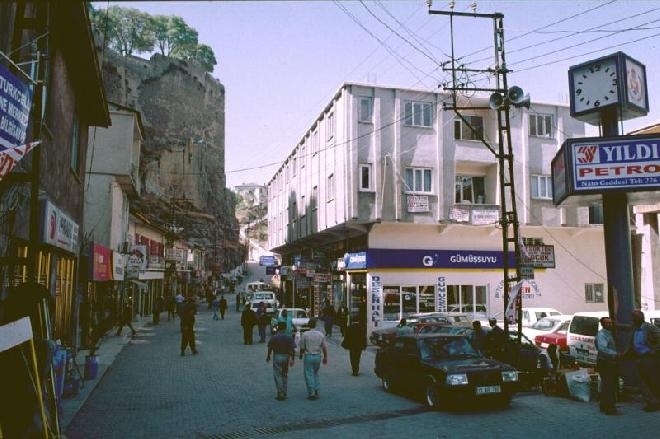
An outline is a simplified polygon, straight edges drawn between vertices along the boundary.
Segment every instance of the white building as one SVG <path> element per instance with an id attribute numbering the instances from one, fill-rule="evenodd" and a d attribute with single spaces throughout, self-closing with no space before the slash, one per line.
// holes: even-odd
<path id="1" fill-rule="evenodd" d="M 498 222 L 500 201 L 497 160 L 453 112 L 442 110 L 449 97 L 444 93 L 347 83 L 340 88 L 268 184 L 269 247 L 282 256 L 284 278 L 289 302 L 294 289 L 297 306 L 302 303 L 316 310 L 325 298 L 348 305 L 353 318 L 368 322 L 369 328 L 393 324 L 410 313 L 445 309 L 472 313 L 475 318 L 502 314 L 502 236 Z M 606 310 L 606 275 L 601 210 L 599 205 L 557 209 L 552 203 L 550 162 L 565 138 L 584 136 L 584 125 L 570 117 L 568 106 L 536 103 L 529 109 L 511 109 L 511 128 L 515 158 L 515 186 L 521 234 L 530 244 L 553 246 L 556 268 L 535 269 L 535 277 L 524 290 L 524 307 L 549 306 L 565 312 Z M 496 146 L 497 130 L 496 112 L 490 110 L 476 110 L 463 113 L 491 144 Z M 487 105 L 487 98 L 472 97 L 470 106 Z"/>
<path id="2" fill-rule="evenodd" d="M 255 183 L 250 183 L 246 184 L 244 183 L 235 187 L 234 190 L 237 194 L 241 196 L 244 201 L 246 207 L 253 206 L 258 206 L 266 204 L 266 189 L 264 185 L 260 185 Z"/>

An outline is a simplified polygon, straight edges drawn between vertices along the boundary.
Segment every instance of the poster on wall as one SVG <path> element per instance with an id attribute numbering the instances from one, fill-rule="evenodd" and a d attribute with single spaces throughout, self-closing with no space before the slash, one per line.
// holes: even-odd
<path id="1" fill-rule="evenodd" d="M 439 276 L 437 280 L 437 312 L 447 312 L 447 289 L 446 280 L 444 276 Z"/>
<path id="2" fill-rule="evenodd" d="M 95 243 L 91 243 L 92 263 L 90 267 L 92 270 L 92 281 L 108 281 L 113 280 L 113 274 L 111 262 L 112 262 L 112 250 Z"/>
<path id="3" fill-rule="evenodd" d="M 124 280 L 125 264 L 125 260 L 124 256 L 120 253 L 113 251 L 112 255 L 113 275 L 113 280 L 119 281 Z"/>
<path id="4" fill-rule="evenodd" d="M 381 302 L 383 293 L 382 288 L 382 284 L 380 276 L 371 276 L 371 320 L 374 326 L 378 326 L 382 319 Z"/>
<path id="5" fill-rule="evenodd" d="M 78 224 L 74 221 L 60 209 L 48 200 L 44 200 L 42 206 L 42 238 L 43 242 L 73 253 L 77 252 L 78 244 L 78 238 L 79 228 Z"/>
<path id="6" fill-rule="evenodd" d="M 147 267 L 147 247 L 144 245 L 133 245 L 130 253 L 127 257 L 126 268 L 125 275 L 127 279 L 138 279 L 140 271 L 145 271 Z"/>

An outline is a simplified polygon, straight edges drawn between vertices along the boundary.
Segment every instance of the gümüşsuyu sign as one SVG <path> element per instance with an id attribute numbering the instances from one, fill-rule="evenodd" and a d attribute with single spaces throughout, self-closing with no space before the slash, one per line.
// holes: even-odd
<path id="1" fill-rule="evenodd" d="M 660 190 L 660 135 L 640 135 L 638 136 L 620 136 L 605 138 L 597 137 L 566 140 L 552 162 L 553 198 L 554 204 L 559 204 L 566 198 L 573 195 L 597 194 L 613 191 L 623 191 L 627 192 Z"/>

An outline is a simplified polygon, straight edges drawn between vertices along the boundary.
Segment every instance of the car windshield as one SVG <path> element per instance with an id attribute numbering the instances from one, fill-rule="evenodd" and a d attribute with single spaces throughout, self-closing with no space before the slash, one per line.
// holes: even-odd
<path id="1" fill-rule="evenodd" d="M 557 322 L 555 320 L 547 319 L 541 319 L 532 325 L 532 329 L 541 330 L 551 330 Z"/>
<path id="2" fill-rule="evenodd" d="M 305 311 L 299 310 L 296 314 L 296 318 L 306 318 L 307 316 Z"/>
<path id="3" fill-rule="evenodd" d="M 589 336 L 596 336 L 598 329 L 598 324 L 599 320 L 597 317 L 575 316 L 572 320 L 570 326 L 570 332 L 578 335 Z"/>
<path id="4" fill-rule="evenodd" d="M 456 338 L 434 338 L 424 339 L 421 345 L 420 352 L 422 360 L 457 358 L 468 358 L 479 357 L 479 354 L 474 350 L 465 337 L 460 337 Z"/>

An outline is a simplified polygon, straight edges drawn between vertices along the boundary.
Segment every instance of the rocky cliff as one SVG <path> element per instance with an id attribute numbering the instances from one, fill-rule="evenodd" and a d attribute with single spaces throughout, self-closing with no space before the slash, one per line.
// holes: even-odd
<path id="1" fill-rule="evenodd" d="M 140 165 L 140 175 L 143 191 L 141 199 L 134 204 L 139 210 L 161 224 L 174 223 L 183 229 L 183 237 L 192 242 L 208 248 L 221 243 L 225 268 L 231 268 L 238 260 L 238 227 L 234 212 L 235 200 L 231 191 L 226 189 L 225 168 L 225 88 L 219 81 L 203 71 L 200 66 L 157 54 L 147 60 L 135 57 L 123 57 L 106 50 L 103 62 L 103 77 L 108 100 L 140 111 L 145 132 Z"/>

